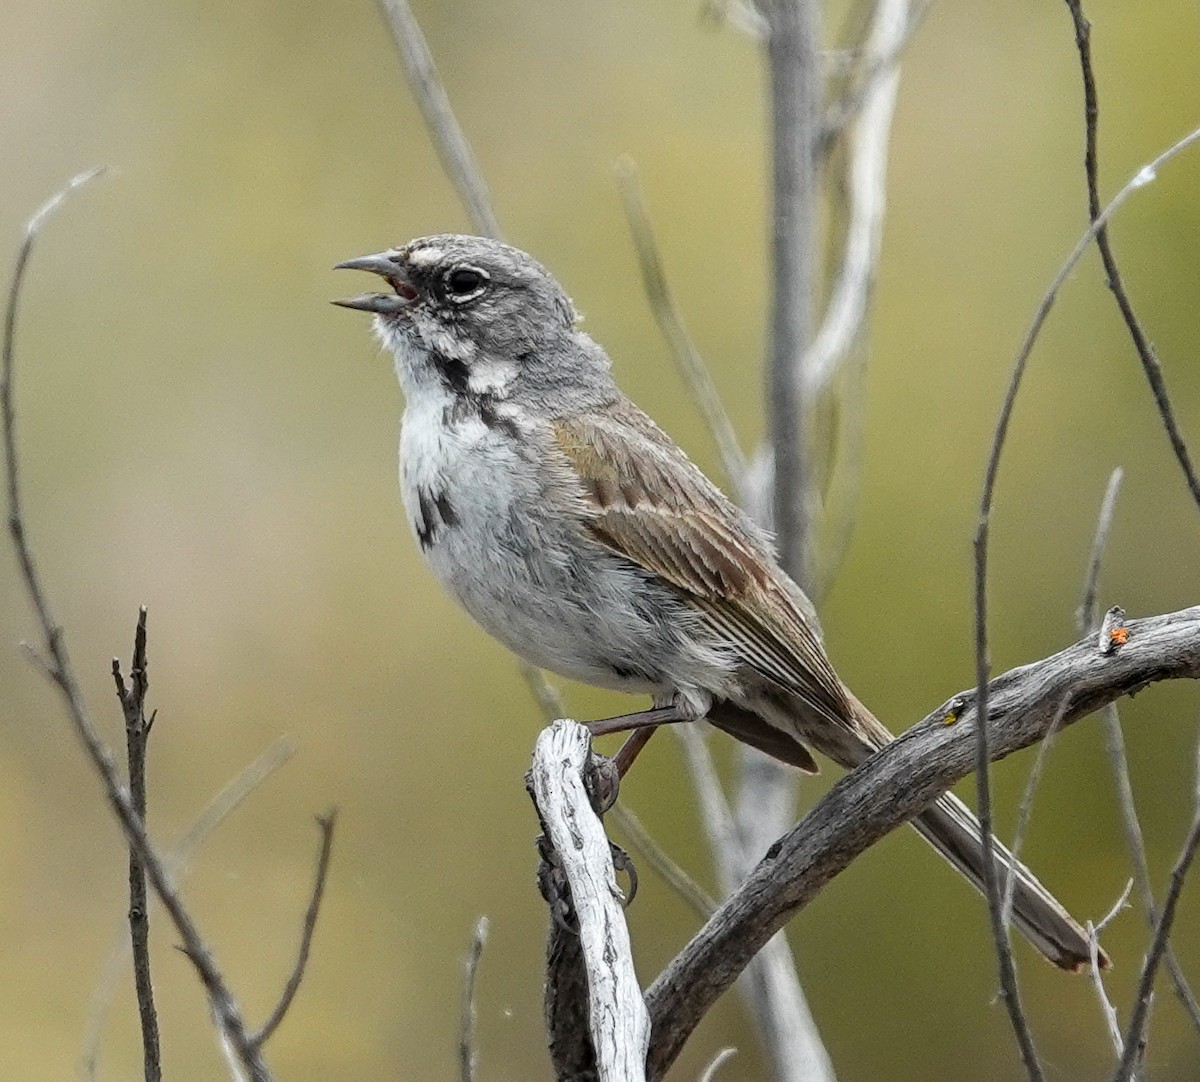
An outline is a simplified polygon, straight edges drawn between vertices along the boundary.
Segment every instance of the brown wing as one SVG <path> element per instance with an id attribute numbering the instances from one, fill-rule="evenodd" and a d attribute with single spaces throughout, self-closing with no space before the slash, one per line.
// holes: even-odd
<path id="1" fill-rule="evenodd" d="M 625 400 L 607 411 L 558 420 L 554 424 L 557 443 L 579 481 L 585 502 L 594 514 L 588 525 L 601 542 L 684 592 L 755 670 L 828 720 L 843 725 L 852 714 L 842 686 L 823 651 L 807 599 L 776 565 L 766 538 L 637 407 Z"/>

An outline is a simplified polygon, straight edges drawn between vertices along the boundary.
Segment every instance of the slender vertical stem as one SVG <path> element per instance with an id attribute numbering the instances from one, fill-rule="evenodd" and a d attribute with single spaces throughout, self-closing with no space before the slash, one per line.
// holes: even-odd
<path id="1" fill-rule="evenodd" d="M 146 1082 L 160 1082 L 162 1076 L 158 1022 L 154 999 L 149 944 L 149 918 L 146 873 L 142 857 L 135 846 L 129 846 L 129 920 L 135 987 L 142 1036 L 144 1076 Z M 139 611 L 128 689 L 124 685 L 118 661 L 114 658 L 113 673 L 125 716 L 128 771 L 130 798 L 134 810 L 142 823 L 146 823 L 146 759 L 151 723 L 145 715 L 145 698 L 148 687 L 147 639 L 146 628 L 147 609 L 143 606 Z"/>
<path id="2" fill-rule="evenodd" d="M 821 101 L 819 71 L 819 12 L 813 0 L 763 0 L 762 10 L 768 24 L 767 49 L 769 69 L 773 191 L 772 271 L 773 303 L 767 385 L 769 432 L 774 455 L 775 481 L 773 496 L 774 525 L 781 564 L 798 581 L 804 584 L 807 540 L 806 505 L 805 407 L 801 361 L 812 336 L 817 248 L 816 148 L 821 135 Z"/>

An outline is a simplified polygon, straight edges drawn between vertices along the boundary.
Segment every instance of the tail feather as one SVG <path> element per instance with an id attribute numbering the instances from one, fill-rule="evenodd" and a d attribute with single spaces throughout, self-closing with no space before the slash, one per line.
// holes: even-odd
<path id="1" fill-rule="evenodd" d="M 1012 919 L 1015 926 L 1046 958 L 1064 970 L 1078 971 L 1091 962 L 1091 944 L 1087 932 L 1023 864 L 1014 860 L 1012 854 L 993 835 L 992 849 L 1002 888 L 1012 869 L 1013 885 Z M 979 821 L 963 802 L 947 792 L 933 805 L 912 821 L 912 825 L 932 847 L 981 893 L 986 893 L 983 869 L 982 833 Z M 892 735 L 857 698 L 846 690 L 853 711 L 854 731 L 861 742 L 861 757 L 881 748 L 893 739 Z M 1110 961 L 1103 949 L 1097 948 L 1097 960 L 1100 968 L 1108 968 Z M 860 760 L 858 751 L 833 748 L 842 751 L 846 760 Z M 843 761 L 842 765 L 853 767 L 855 761 Z"/>
<path id="2" fill-rule="evenodd" d="M 1002 890 L 1012 868 L 1014 874 L 1012 912 L 1013 923 L 1047 959 L 1062 968 L 1076 972 L 1091 962 L 1090 941 L 1086 932 L 1024 864 L 1014 861 L 1010 852 L 993 837 L 995 864 Z M 982 893 L 985 889 L 980 825 L 974 814 L 954 795 L 947 793 L 926 811 L 912 821 L 912 825 L 932 847 Z M 1097 960 L 1101 968 L 1107 968 L 1111 962 L 1105 952 L 1098 948 Z"/>

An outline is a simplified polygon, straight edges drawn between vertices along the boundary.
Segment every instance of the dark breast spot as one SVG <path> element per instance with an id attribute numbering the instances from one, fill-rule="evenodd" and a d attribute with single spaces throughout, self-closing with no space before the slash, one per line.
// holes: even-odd
<path id="1" fill-rule="evenodd" d="M 427 551 L 438 539 L 444 530 L 455 528 L 459 525 L 459 519 L 451 502 L 444 491 L 436 493 L 426 489 L 419 489 L 417 495 L 417 507 L 413 525 L 421 549 Z"/>

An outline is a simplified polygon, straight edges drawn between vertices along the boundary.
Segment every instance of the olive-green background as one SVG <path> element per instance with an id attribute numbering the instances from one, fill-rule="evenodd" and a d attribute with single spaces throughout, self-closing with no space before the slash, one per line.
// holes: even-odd
<path id="1" fill-rule="evenodd" d="M 164 841 L 178 835 L 228 778 L 283 733 L 296 739 L 298 755 L 205 845 L 184 893 L 252 1018 L 268 1009 L 289 967 L 317 840 L 310 816 L 336 803 L 343 812 L 330 888 L 306 985 L 269 1051 L 281 1080 L 455 1078 L 461 959 L 477 914 L 493 919 L 478 990 L 482 1080 L 546 1078 L 539 983 L 546 914 L 533 886 L 535 825 L 521 781 L 539 719 L 509 657 L 456 611 L 421 566 L 396 495 L 395 444 L 402 397 L 362 318 L 326 303 L 362 283 L 329 269 L 336 261 L 467 223 L 441 174 L 371 0 L 289 3 L 272 0 L 5 0 L 0 15 L 0 251 L 13 252 L 27 214 L 68 175 L 101 161 L 114 169 L 53 221 L 34 257 L 21 317 L 19 389 L 29 528 L 93 709 L 112 742 L 121 739 L 108 659 L 128 653 L 137 604 L 151 608 L 152 830 Z M 1011 361 L 1042 290 L 1085 226 L 1080 88 L 1070 23 L 1061 2 L 937 4 L 905 61 L 891 162 L 890 204 L 871 345 L 863 492 L 853 547 L 824 611 L 829 648 L 848 683 L 896 728 L 971 682 L 970 545 L 986 449 Z M 427 1 L 416 5 L 510 237 L 542 258 L 566 283 L 626 389 L 711 469 L 715 457 L 646 310 L 610 169 L 621 152 L 637 157 L 681 304 L 747 445 L 760 436 L 765 278 L 763 80 L 754 45 L 700 24 L 696 2 Z M 994 664 L 1004 669 L 1068 643 L 1096 510 L 1112 466 L 1127 467 L 1100 599 L 1143 615 L 1197 602 L 1197 521 L 1093 254 L 1069 282 L 1033 357 L 1002 472 L 994 521 Z M 125 905 L 121 840 L 52 695 L 16 647 L 35 630 L 7 553 L 0 576 L 0 1079 L 63 1079 L 75 1071 L 88 1003 Z M 790 928 L 806 987 L 842 1080 L 1008 1080 L 1021 1076 L 996 985 L 982 905 L 907 832 L 880 843 L 827 888 Z M 1200 16 L 1190 2 L 1093 2 L 1106 194 L 1199 120 Z M 1200 450 L 1199 159 L 1175 161 L 1117 219 L 1113 236 L 1133 294 L 1161 355 L 1182 421 Z M 1061 739 L 1040 790 L 1028 858 L 1081 916 L 1099 918 L 1129 875 L 1097 723 L 1090 721 Z M 1197 700 L 1191 687 L 1151 688 L 1124 711 L 1155 881 L 1161 888 L 1189 814 Z M 1111 1054 L 1089 983 L 1054 972 L 1018 944 L 1024 990 L 1051 1079 L 1102 1078 Z M 222 1077 L 200 990 L 160 915 L 153 936 L 167 1078 L 174 1082 Z M 691 795 L 671 740 L 654 743 L 623 793 L 677 858 L 707 878 Z M 696 923 L 649 871 L 630 919 L 642 977 L 649 980 Z M 694 1036 L 675 1076 L 689 1079 L 725 1043 L 742 1049 L 722 1078 L 764 1078 L 751 1033 L 730 996 Z M 1165 987 L 1152 1033 L 1151 1078 L 1196 1079 L 1200 1044 Z M 1124 1019 L 1146 937 L 1141 915 L 1129 911 L 1111 928 L 1112 992 Z M 132 998 L 123 984 L 104 1043 L 103 1078 L 134 1078 L 139 1067 Z M 1194 888 L 1181 909 L 1175 946 L 1200 982 L 1200 903 Z M 996 768 L 1000 820 L 1007 830 L 1031 760 L 1028 752 Z M 568 686 L 568 708 L 584 718 L 628 709 L 627 699 Z M 821 792 L 832 772 L 803 786 L 806 803 Z"/>

